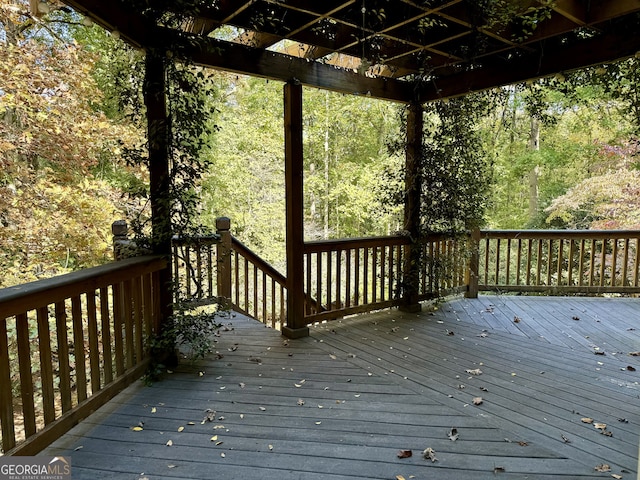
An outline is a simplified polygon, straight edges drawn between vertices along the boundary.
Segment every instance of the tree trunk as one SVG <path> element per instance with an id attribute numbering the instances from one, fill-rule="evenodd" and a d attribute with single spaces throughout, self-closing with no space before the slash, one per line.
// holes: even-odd
<path id="1" fill-rule="evenodd" d="M 529 197 L 528 216 L 530 221 L 534 221 L 538 214 L 539 202 L 539 175 L 540 167 L 536 164 L 530 172 L 528 176 L 529 190 Z M 529 143 L 529 149 L 532 151 L 539 151 L 540 147 L 540 123 L 538 119 L 532 116 Z"/>

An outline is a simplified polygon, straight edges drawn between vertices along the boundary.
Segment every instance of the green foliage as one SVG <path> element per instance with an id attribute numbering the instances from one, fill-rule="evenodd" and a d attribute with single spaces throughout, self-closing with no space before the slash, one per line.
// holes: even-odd
<path id="1" fill-rule="evenodd" d="M 177 360 L 172 353 L 177 349 L 180 355 L 192 364 L 201 359 L 213 351 L 214 336 L 222 325 L 219 321 L 220 315 L 225 314 L 215 306 L 206 306 L 194 307 L 182 302 L 176 302 L 173 314 L 164 327 L 161 334 L 148 339 L 148 348 L 150 349 L 152 362 L 149 366 L 145 375 L 145 382 L 149 383 L 158 380 L 168 367 L 173 367 Z"/>

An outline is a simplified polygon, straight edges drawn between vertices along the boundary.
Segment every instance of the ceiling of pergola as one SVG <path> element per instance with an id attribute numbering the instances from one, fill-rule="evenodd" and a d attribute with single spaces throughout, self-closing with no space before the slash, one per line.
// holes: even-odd
<path id="1" fill-rule="evenodd" d="M 556 0 L 551 2 L 550 16 L 538 22 L 531 34 L 523 34 L 517 15 L 510 21 L 491 25 L 479 15 L 478 0 L 194 0 L 195 7 L 184 16 L 179 28 L 170 28 L 145 16 L 135 5 L 146 2 L 118 0 L 63 0 L 138 47 L 179 48 L 199 64 L 229 71 L 287 81 L 295 79 L 304 84 L 348 93 L 361 94 L 403 102 L 424 101 L 443 98 L 621 59 L 640 52 L 640 0 Z M 517 14 L 526 15 L 548 3 L 543 0 L 504 0 Z"/>

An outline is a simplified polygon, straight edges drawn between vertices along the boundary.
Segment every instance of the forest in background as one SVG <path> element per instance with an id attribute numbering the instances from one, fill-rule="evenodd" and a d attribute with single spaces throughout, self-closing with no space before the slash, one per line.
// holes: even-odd
<path id="1" fill-rule="evenodd" d="M 103 263 L 111 259 L 111 222 L 124 218 L 135 224 L 148 215 L 148 172 L 144 164 L 132 161 L 132 151 L 144 156 L 144 113 L 133 106 L 140 101 L 143 55 L 63 6 L 53 8 L 40 18 L 29 15 L 29 3 L 22 0 L 0 0 L 0 265 L 3 271 L 0 288 Z M 620 62 L 425 106 L 425 176 L 429 179 L 426 197 L 433 200 L 433 217 L 471 208 L 483 228 L 530 228 L 613 229 L 640 228 L 640 176 L 637 139 L 640 132 L 640 58 Z M 402 228 L 401 192 L 403 107 L 397 104 L 305 88 L 304 92 L 305 204 L 306 239 L 340 238 L 390 234 Z M 284 153 L 282 84 L 210 70 L 198 73 L 209 83 L 206 105 L 210 127 L 202 140 L 207 169 L 195 190 L 199 223 L 212 228 L 216 216 L 230 216 L 234 235 L 280 269 L 284 258 Z M 479 180 L 472 190 L 459 188 L 470 180 Z"/>

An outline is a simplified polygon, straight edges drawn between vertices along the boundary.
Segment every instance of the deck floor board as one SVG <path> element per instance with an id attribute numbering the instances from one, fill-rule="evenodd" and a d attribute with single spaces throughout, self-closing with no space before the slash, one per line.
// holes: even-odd
<path id="1" fill-rule="evenodd" d="M 262 479 L 266 478 L 324 480 L 417 478 L 436 478 L 446 480 L 531 479 L 542 480 L 611 478 L 612 473 L 635 479 L 640 425 L 640 373 L 640 358 L 627 354 L 640 350 L 640 300 L 486 295 L 478 299 L 450 298 L 435 309 L 425 306 L 419 314 L 388 310 L 313 326 L 309 338 L 287 341 L 279 333 L 242 316 L 231 317 L 215 343 L 216 354 L 194 365 L 185 364 L 151 386 L 133 385 L 49 447 L 43 454 L 71 456 L 74 479 Z M 606 424 L 611 437 L 581 420 L 585 416 Z M 436 451 L 437 462 L 425 460 L 420 452 L 429 447 Z M 598 474 L 594 468 L 606 462 L 612 471 Z M 412 458 L 397 458 L 399 450 L 412 450 Z M 453 427 L 459 433 L 456 442 L 447 437 Z M 204 419 L 207 408 L 216 412 L 211 421 Z M 473 405 L 473 397 L 483 397 L 482 405 Z M 479 368 L 482 375 L 469 374 Z"/>

